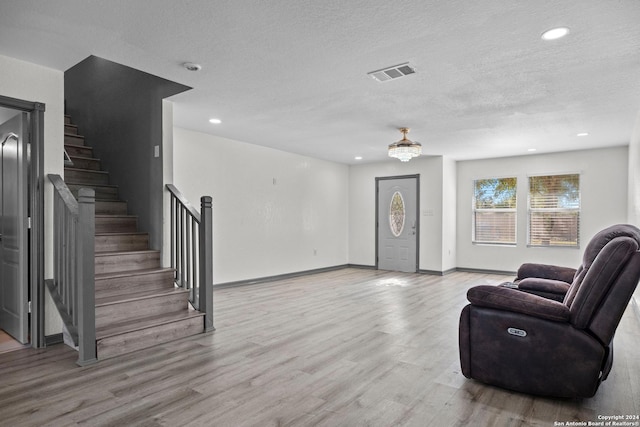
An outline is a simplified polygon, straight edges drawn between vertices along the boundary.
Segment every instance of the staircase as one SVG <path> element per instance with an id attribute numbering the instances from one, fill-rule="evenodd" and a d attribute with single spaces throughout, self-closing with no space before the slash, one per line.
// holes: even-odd
<path id="1" fill-rule="evenodd" d="M 204 332 L 204 314 L 191 308 L 189 301 L 189 291 L 174 286 L 174 269 L 161 267 L 160 252 L 149 248 L 149 235 L 138 230 L 137 217 L 128 214 L 127 203 L 119 199 L 117 186 L 109 185 L 109 173 L 102 170 L 100 160 L 93 156 L 93 149 L 85 145 L 84 137 L 78 134 L 78 127 L 72 124 L 69 116 L 65 116 L 65 149 L 73 165 L 65 165 L 65 182 L 77 200 L 79 188 L 91 188 L 95 190 L 95 264 L 96 342 L 98 359 L 108 358 L 173 340 L 179 338 Z"/>

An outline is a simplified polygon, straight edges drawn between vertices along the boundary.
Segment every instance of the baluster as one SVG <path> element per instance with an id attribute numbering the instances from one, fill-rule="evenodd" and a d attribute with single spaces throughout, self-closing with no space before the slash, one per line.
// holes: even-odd
<path id="1" fill-rule="evenodd" d="M 177 217 L 176 212 L 177 201 L 174 195 L 172 193 L 171 198 L 171 258 L 171 268 L 175 271 L 173 272 L 174 278 L 174 283 L 177 279 L 176 272 L 177 263 L 176 260 L 176 244 L 177 238 L 175 222 Z"/>
<path id="2" fill-rule="evenodd" d="M 196 300 L 197 290 L 197 283 L 199 271 L 197 268 L 198 251 L 197 250 L 198 233 L 197 230 L 197 223 L 194 217 L 190 215 L 192 239 L 191 254 L 192 252 L 192 278 L 190 298 L 191 301 L 194 306 L 199 306 Z"/>
<path id="3" fill-rule="evenodd" d="M 191 265 L 191 225 L 190 216 L 189 212 L 185 212 L 185 260 L 185 289 L 191 289 Z"/>
<path id="4" fill-rule="evenodd" d="M 185 268 L 184 264 L 185 254 L 184 250 L 185 248 L 184 244 L 185 234 L 185 208 L 181 205 L 180 214 L 180 220 L 179 224 L 180 234 L 180 252 L 179 267 L 180 275 L 179 273 L 180 281 L 180 286 L 183 287 L 185 286 L 185 278 L 184 276 L 185 272 Z"/>

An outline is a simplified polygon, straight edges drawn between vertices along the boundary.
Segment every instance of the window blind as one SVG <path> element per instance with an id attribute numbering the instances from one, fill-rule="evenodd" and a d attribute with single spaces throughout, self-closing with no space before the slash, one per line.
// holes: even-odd
<path id="1" fill-rule="evenodd" d="M 473 234 L 472 239 L 474 243 L 497 244 L 516 244 L 516 177 L 510 178 L 495 178 L 474 180 L 473 219 Z"/>
<path id="2" fill-rule="evenodd" d="M 533 176 L 529 177 L 529 206 L 528 245 L 533 246 L 548 246 L 577 247 L 579 243 L 580 197 L 579 174 L 565 174 L 563 175 Z"/>

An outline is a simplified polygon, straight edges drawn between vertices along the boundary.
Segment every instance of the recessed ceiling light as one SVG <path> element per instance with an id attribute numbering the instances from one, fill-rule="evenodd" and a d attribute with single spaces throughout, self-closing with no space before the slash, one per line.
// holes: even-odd
<path id="1" fill-rule="evenodd" d="M 569 28 L 565 27 L 557 27 L 559 28 L 555 28 L 545 31 L 541 36 L 542 39 L 547 41 L 551 40 L 555 40 L 563 37 L 569 34 Z"/>
<path id="2" fill-rule="evenodd" d="M 533 152 L 537 150 L 538 149 L 534 148 L 530 148 L 526 151 Z"/>
<path id="3" fill-rule="evenodd" d="M 357 160 L 361 160 L 364 158 L 361 156 L 357 156 L 353 159 Z"/>
<path id="4" fill-rule="evenodd" d="M 213 124 L 220 124 L 221 122 L 221 120 L 216 118 L 213 118 L 209 119 L 209 122 Z"/>
<path id="5" fill-rule="evenodd" d="M 199 64 L 191 62 L 186 62 L 182 64 L 184 68 L 190 71 L 200 71 L 202 68 L 203 67 Z"/>
<path id="6" fill-rule="evenodd" d="M 575 136 L 582 137 L 587 136 L 590 134 L 587 132 L 581 132 L 583 133 L 579 133 Z"/>

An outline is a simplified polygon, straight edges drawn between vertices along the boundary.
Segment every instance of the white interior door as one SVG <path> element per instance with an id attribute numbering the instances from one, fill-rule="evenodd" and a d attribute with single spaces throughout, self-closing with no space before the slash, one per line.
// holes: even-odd
<path id="1" fill-rule="evenodd" d="M 378 179 L 377 183 L 378 199 L 378 216 L 377 220 L 378 236 L 378 269 L 406 272 L 415 272 L 419 269 L 417 257 L 418 251 L 418 228 L 417 203 L 418 197 L 417 192 L 418 186 L 416 177 L 408 177 L 406 178 Z"/>
<path id="2" fill-rule="evenodd" d="M 0 313 L 0 327 L 23 344 L 28 343 L 28 202 L 27 195 L 28 177 L 27 144 L 24 137 L 27 126 L 27 113 L 21 113 L 0 125 L 1 158 L 0 167 Z"/>

